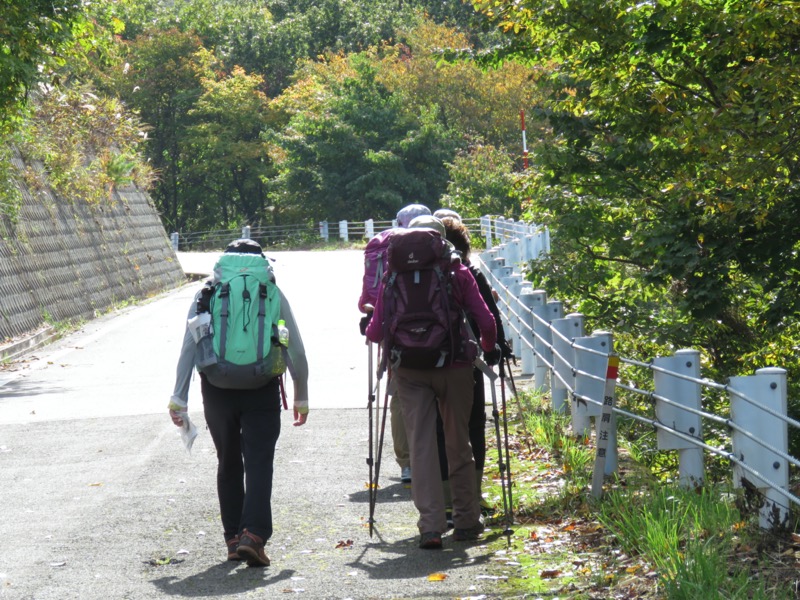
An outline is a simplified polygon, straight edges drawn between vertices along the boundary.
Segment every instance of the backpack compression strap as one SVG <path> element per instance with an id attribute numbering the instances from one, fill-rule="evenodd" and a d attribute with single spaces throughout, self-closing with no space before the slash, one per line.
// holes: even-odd
<path id="1" fill-rule="evenodd" d="M 220 314 L 220 332 L 219 353 L 219 357 L 222 361 L 225 357 L 226 349 L 226 342 L 228 321 L 229 309 L 230 284 L 226 283 L 221 286 L 219 297 L 222 304 Z"/>
<path id="2" fill-rule="evenodd" d="M 259 286 L 259 298 L 258 321 L 257 355 L 257 360 L 260 360 L 264 354 L 265 331 L 266 311 L 267 288 L 265 284 L 261 283 Z"/>
<path id="3" fill-rule="evenodd" d="M 378 262 L 372 286 L 374 288 L 378 287 L 383 277 L 384 273 L 383 254 L 384 256 L 385 250 L 377 254 L 376 259 Z"/>

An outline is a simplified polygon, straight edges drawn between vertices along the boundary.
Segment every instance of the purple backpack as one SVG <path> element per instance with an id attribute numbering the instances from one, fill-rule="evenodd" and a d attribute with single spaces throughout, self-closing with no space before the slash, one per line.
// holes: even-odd
<path id="1" fill-rule="evenodd" d="M 448 366 L 457 360 L 469 363 L 477 356 L 477 346 L 467 333 L 463 310 L 453 298 L 452 289 L 453 272 L 459 261 L 458 256 L 436 230 L 425 228 L 399 229 L 391 236 L 388 251 L 388 260 L 383 289 L 384 367 L 387 361 L 393 367 L 403 367 L 415 369 L 427 369 Z"/>
<path id="2" fill-rule="evenodd" d="M 368 304 L 374 306 L 377 299 L 379 287 L 385 272 L 388 259 L 388 249 L 391 236 L 396 230 L 390 229 L 382 232 L 370 239 L 364 250 L 364 273 L 362 283 L 362 291 L 359 300 L 359 309 L 363 311 L 364 305 Z"/>

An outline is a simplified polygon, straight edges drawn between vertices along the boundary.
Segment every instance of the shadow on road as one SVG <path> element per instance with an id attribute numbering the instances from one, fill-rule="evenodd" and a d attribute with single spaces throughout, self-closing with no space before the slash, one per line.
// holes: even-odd
<path id="1" fill-rule="evenodd" d="M 377 504 L 393 502 L 408 502 L 411 498 L 411 491 L 409 485 L 398 482 L 385 487 L 381 486 L 378 490 L 377 499 Z M 369 490 L 365 489 L 360 491 L 349 494 L 349 498 L 351 502 L 364 503 L 369 503 Z"/>
<path id="2" fill-rule="evenodd" d="M 228 561 L 212 566 L 204 571 L 182 579 L 175 576 L 168 576 L 157 579 L 152 582 L 164 595 L 190 597 L 202 597 L 225 596 L 248 592 L 273 585 L 290 579 L 295 574 L 294 570 L 285 569 L 275 574 L 268 568 L 250 568 L 239 562 Z"/>
<path id="3" fill-rule="evenodd" d="M 425 578 L 432 573 L 441 572 L 452 572 L 460 567 L 473 567 L 490 562 L 490 554 L 486 553 L 476 556 L 467 554 L 467 550 L 476 544 L 488 544 L 498 537 L 499 533 L 493 533 L 478 542 L 467 543 L 463 542 L 454 542 L 450 536 L 444 536 L 444 546 L 442 550 L 425 550 L 417 548 L 418 536 L 399 540 L 393 543 L 385 543 L 378 530 L 378 540 L 366 543 L 358 557 L 347 565 L 363 572 L 372 579 L 414 579 Z M 371 552 L 383 554 L 393 554 L 397 556 L 375 562 L 367 562 L 366 555 Z"/>

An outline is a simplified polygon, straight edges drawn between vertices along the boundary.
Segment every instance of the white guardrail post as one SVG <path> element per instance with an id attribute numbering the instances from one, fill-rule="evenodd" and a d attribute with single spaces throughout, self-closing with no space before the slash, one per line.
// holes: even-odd
<path id="1" fill-rule="evenodd" d="M 533 333 L 534 367 L 534 389 L 541 391 L 545 388 L 547 380 L 547 373 L 548 367 L 544 359 L 545 355 L 545 345 L 542 337 L 545 331 L 549 332 L 549 328 L 547 324 L 547 296 L 545 290 L 532 290 L 532 293 L 526 297 L 526 301 L 532 305 L 528 308 L 532 316 L 531 323 Z M 542 318 L 545 323 L 540 322 Z"/>
<path id="2" fill-rule="evenodd" d="M 345 241 L 348 241 L 349 237 L 348 236 L 348 220 L 340 220 L 339 223 L 339 238 Z"/>
<path id="3" fill-rule="evenodd" d="M 584 336 L 583 314 L 572 313 L 563 318 L 556 319 L 551 322 L 553 332 L 553 369 L 552 402 L 554 410 L 564 413 L 568 408 L 567 394 L 575 389 L 575 373 L 573 367 L 575 361 L 573 345 L 574 339 Z"/>
<path id="4" fill-rule="evenodd" d="M 681 407 L 701 411 L 700 362 L 700 352 L 693 349 L 683 349 L 668 357 L 658 357 L 653 360 L 653 365 L 670 373 L 654 371 L 655 395 L 661 398 L 656 398 L 655 414 L 658 422 L 687 436 L 703 441 L 702 428 L 702 420 L 699 412 L 690 412 Z M 662 429 L 657 428 L 657 445 L 660 450 L 679 450 L 679 481 L 682 487 L 691 488 L 701 486 L 704 480 L 704 464 L 703 449 L 690 441 Z M 695 380 L 680 378 L 678 374 Z M 659 399 L 664 397 L 668 402 Z"/>
<path id="5" fill-rule="evenodd" d="M 546 305 L 548 326 L 544 339 L 545 347 L 545 361 L 548 366 L 548 370 L 551 398 L 551 404 L 554 411 L 560 411 L 561 400 L 558 397 L 560 391 L 556 384 L 556 378 L 553 373 L 555 363 L 555 359 L 553 346 L 554 340 L 552 322 L 563 317 L 563 302 L 555 300 L 549 300 Z"/>
<path id="6" fill-rule="evenodd" d="M 734 423 L 750 432 L 750 437 L 734 429 L 732 435 L 733 456 L 765 478 L 758 477 L 734 464 L 734 487 L 742 487 L 745 479 L 756 487 L 765 497 L 765 501 L 759 512 L 759 524 L 764 530 L 784 525 L 788 517 L 789 500 L 780 490 L 788 490 L 788 461 L 752 439 L 768 440 L 769 445 L 785 454 L 788 448 L 788 425 L 786 421 L 768 412 L 764 408 L 781 415 L 787 415 L 787 373 L 785 369 L 772 367 L 757 370 L 755 375 L 731 377 L 728 386 L 737 393 L 730 393 L 731 418 Z"/>
<path id="7" fill-rule="evenodd" d="M 327 221 L 319 221 L 319 226 L 320 238 L 324 239 L 326 242 L 329 241 L 329 226 Z"/>
<path id="8" fill-rule="evenodd" d="M 369 219 L 365 221 L 365 238 L 370 241 L 374 236 L 374 219 Z"/>
<path id="9" fill-rule="evenodd" d="M 523 288 L 519 297 L 520 311 L 522 318 L 522 331 L 521 348 L 519 350 L 514 349 L 514 354 L 520 358 L 521 375 L 525 376 L 529 376 L 535 373 L 536 359 L 534 351 L 535 341 L 533 330 L 533 321 L 532 308 L 543 301 L 540 297 L 541 290 L 534 290 L 529 287 Z"/>

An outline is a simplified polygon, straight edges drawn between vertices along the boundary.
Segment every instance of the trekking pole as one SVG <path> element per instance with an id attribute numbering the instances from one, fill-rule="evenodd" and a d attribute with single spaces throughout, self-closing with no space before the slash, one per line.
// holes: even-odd
<path id="1" fill-rule="evenodd" d="M 512 532 L 510 526 L 513 520 L 511 500 L 510 477 L 507 477 L 508 467 L 507 463 L 508 457 L 508 452 L 503 453 L 503 438 L 501 434 L 500 421 L 500 413 L 498 408 L 496 388 L 496 382 L 498 375 L 482 359 L 476 359 L 474 363 L 490 380 L 490 386 L 492 398 L 492 415 L 494 420 L 498 454 L 498 467 L 501 480 L 501 487 L 503 511 L 506 528 L 502 533 L 508 537 L 509 545 Z"/>
<path id="2" fill-rule="evenodd" d="M 389 402 L 389 382 L 391 379 L 391 372 L 390 370 L 384 397 L 384 401 L 378 439 L 375 463 L 375 479 L 371 486 L 372 495 L 371 499 L 369 520 L 370 524 L 370 535 L 374 528 L 374 515 L 377 498 L 377 493 L 379 486 L 379 477 L 384 437 L 386 419 Z M 376 417 L 380 407 L 378 406 L 376 412 Z"/>
<path id="3" fill-rule="evenodd" d="M 516 405 L 520 415 L 522 415 L 523 411 L 514 378 L 512 373 L 511 366 L 511 359 L 507 357 L 506 360 L 505 365 L 507 369 L 509 380 L 509 386 L 513 395 L 514 395 Z M 501 362 L 500 366 L 501 372 L 503 369 L 503 365 Z"/>
<path id="4" fill-rule="evenodd" d="M 374 505 L 375 500 L 374 495 L 374 491 L 375 483 L 373 475 L 374 471 L 374 465 L 373 450 L 374 446 L 373 437 L 373 405 L 375 401 L 375 395 L 373 387 L 373 344 L 367 340 L 368 352 L 368 417 L 369 437 L 368 441 L 369 445 L 367 463 L 369 467 L 369 479 L 368 483 L 369 499 L 369 529 L 370 537 L 372 537 L 374 525 L 373 521 Z"/>
<path id="5" fill-rule="evenodd" d="M 501 362 L 499 369 L 501 384 L 501 395 L 503 419 L 505 453 L 506 461 L 506 478 L 508 490 L 508 495 L 509 511 L 506 515 L 506 529 L 503 533 L 508 536 L 510 544 L 511 526 L 513 523 L 513 507 L 512 484 L 509 450 L 508 435 L 508 426 L 505 385 L 505 371 L 504 366 Z M 514 391 L 515 397 L 519 403 L 515 387 L 512 387 Z M 513 386 L 513 376 L 510 383 Z M 509 377 L 510 375 L 510 367 L 509 369 Z"/>

